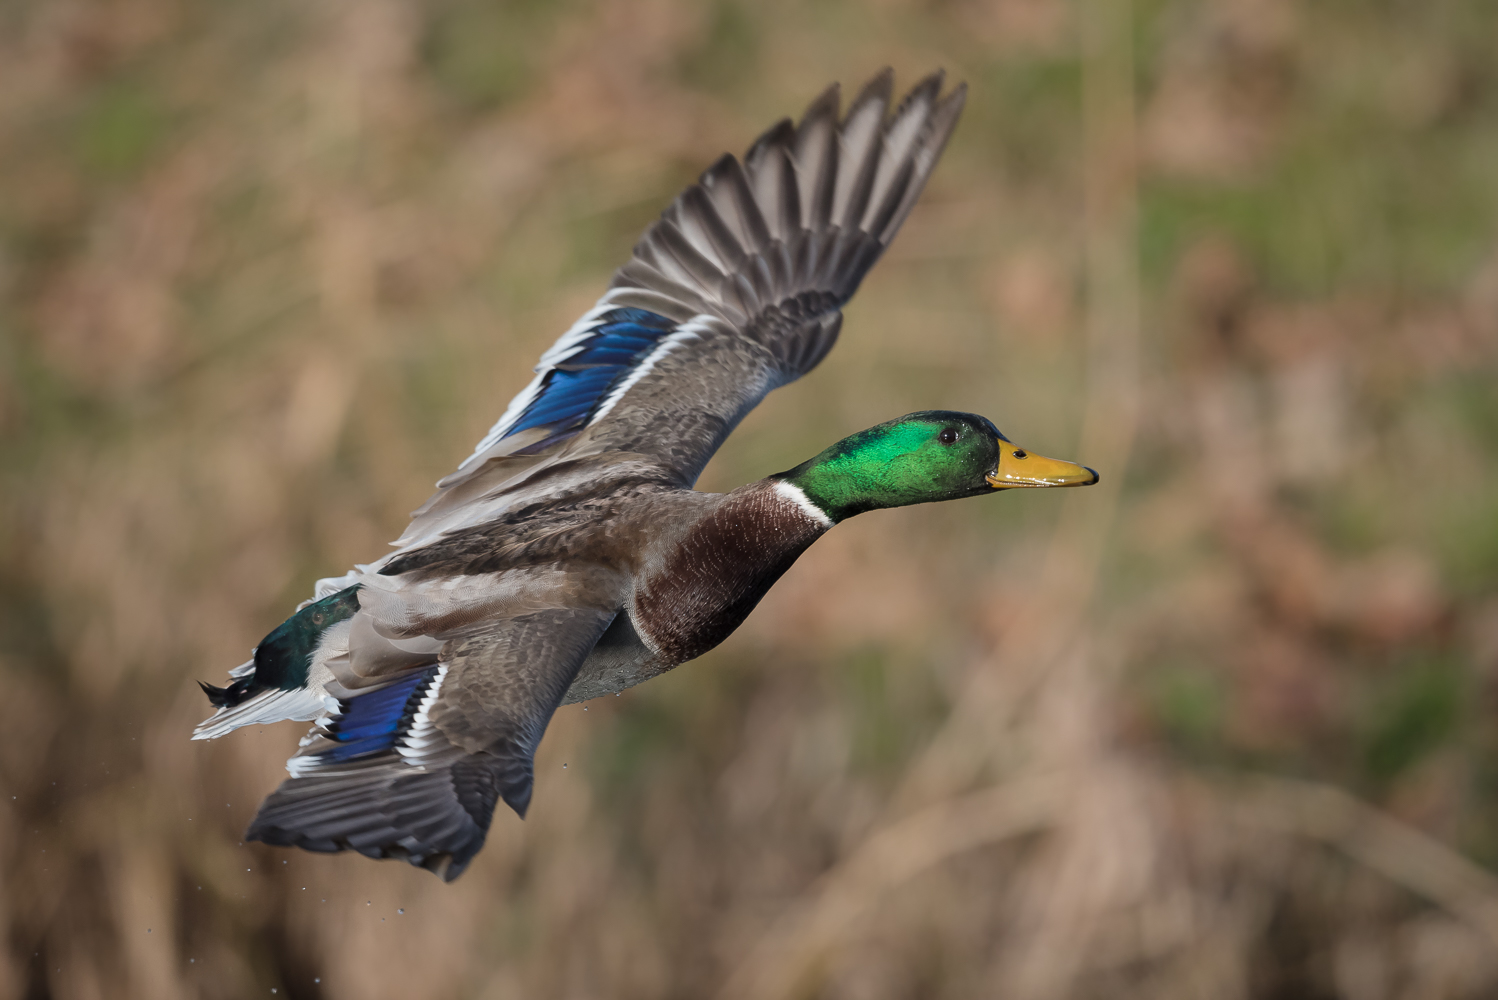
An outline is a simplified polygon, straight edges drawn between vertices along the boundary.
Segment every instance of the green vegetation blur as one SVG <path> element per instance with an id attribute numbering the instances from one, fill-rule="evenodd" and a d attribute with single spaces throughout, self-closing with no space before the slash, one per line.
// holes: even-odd
<path id="1" fill-rule="evenodd" d="M 327 0 L 189 4 L 178 0 L 14 0 L 0 19 L 0 997 L 536 997 L 1477 998 L 1498 995 L 1498 387 L 1498 30 L 1484 0 L 1134 0 L 764 1 Z M 886 64 L 902 90 L 936 66 L 971 87 L 965 116 L 921 203 L 847 312 L 840 345 L 814 374 L 768 397 L 720 452 L 698 486 L 717 491 L 790 467 L 848 433 L 918 408 L 976 410 L 1029 449 L 1095 466 L 1104 482 L 1090 491 L 1034 491 L 860 516 L 817 543 L 722 648 L 638 689 L 558 713 L 541 749 L 530 819 L 499 811 L 484 854 L 453 886 L 399 863 L 271 850 L 239 838 L 306 727 L 294 723 L 189 743 L 209 707 L 192 681 L 221 678 L 324 577 L 375 557 L 529 379 L 536 357 L 598 297 L 637 235 L 696 173 L 840 79 L 846 96 Z"/>

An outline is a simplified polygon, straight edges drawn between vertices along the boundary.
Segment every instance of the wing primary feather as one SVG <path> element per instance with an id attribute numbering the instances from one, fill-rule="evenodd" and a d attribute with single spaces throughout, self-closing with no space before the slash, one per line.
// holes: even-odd
<path id="1" fill-rule="evenodd" d="M 796 275 L 809 287 L 818 288 L 818 270 L 822 247 L 825 234 L 803 231 L 791 249 L 790 256 L 790 265 L 792 274 Z"/>
<path id="2" fill-rule="evenodd" d="M 710 182 L 704 187 L 725 218 L 735 218 L 746 247 L 762 248 L 771 241 L 772 236 L 760 207 L 757 202 L 744 168 L 733 156 L 726 156 L 710 173 Z"/>
<path id="3" fill-rule="evenodd" d="M 879 238 L 884 228 L 873 223 L 876 218 L 887 213 L 884 208 L 892 201 L 898 204 L 898 197 L 914 175 L 914 171 L 907 171 L 930 119 L 934 104 L 939 94 L 943 74 L 938 70 L 921 82 L 902 100 L 887 124 L 882 137 L 883 148 L 876 173 L 867 217 L 860 227 Z"/>
<path id="4" fill-rule="evenodd" d="M 786 154 L 795 142 L 795 128 L 790 118 L 784 118 L 759 138 L 745 157 L 745 166 L 755 203 L 762 208 L 762 213 L 770 238 L 784 242 L 800 227 L 799 208 L 796 202 L 794 173 Z"/>
<path id="5" fill-rule="evenodd" d="M 919 102 L 932 103 L 939 97 L 945 78 L 945 70 L 938 68 L 916 83 L 896 107 L 896 118 L 912 105 Z"/>
<path id="6" fill-rule="evenodd" d="M 789 246 L 781 240 L 776 240 L 759 259 L 769 276 L 771 294 L 777 298 L 784 298 L 791 286 L 793 272 Z"/>
<path id="7" fill-rule="evenodd" d="M 720 273 L 730 270 L 729 261 L 736 261 L 742 254 L 742 250 L 736 255 L 723 253 L 707 229 L 706 222 L 698 213 L 690 208 L 687 200 L 684 196 L 676 201 L 663 212 L 662 218 L 669 223 L 694 251 L 711 264 L 712 268 Z"/>
<path id="8" fill-rule="evenodd" d="M 742 272 L 735 272 L 728 278 L 738 299 L 742 303 L 745 314 L 751 316 L 760 313 L 764 304 L 749 277 Z"/>
<path id="9" fill-rule="evenodd" d="M 802 195 L 802 217 L 804 226 L 813 231 L 822 231 L 829 224 L 835 195 L 838 164 L 838 122 L 839 88 L 834 83 L 807 110 L 798 128 L 794 153 L 798 187 Z"/>
<path id="10" fill-rule="evenodd" d="M 778 185 L 779 200 L 772 204 L 772 209 L 778 214 L 782 230 L 781 241 L 787 242 L 803 229 L 804 194 L 801 190 L 793 157 L 794 133 L 779 150 L 777 160 L 768 169 L 778 172 L 780 179 Z"/>
<path id="11" fill-rule="evenodd" d="M 756 139 L 744 156 L 744 165 L 753 177 L 763 169 L 767 159 L 773 155 L 775 150 L 786 147 L 794 142 L 795 126 L 792 118 L 786 117 L 779 120 Z"/>
<path id="12" fill-rule="evenodd" d="M 877 235 L 885 246 L 891 241 L 914 205 L 948 140 L 965 103 L 967 84 L 959 84 L 949 95 L 937 103 L 922 133 L 922 137 L 914 154 L 912 179 L 902 194 L 899 205 L 883 231 Z"/>
<path id="13" fill-rule="evenodd" d="M 870 216 L 863 227 L 867 231 L 877 235 L 887 231 L 901 203 L 904 191 L 909 184 L 914 174 L 915 164 L 907 159 L 900 166 L 882 199 L 872 202 L 869 207 Z M 885 244 L 880 240 L 881 248 Z"/>
<path id="14" fill-rule="evenodd" d="M 694 248 L 671 221 L 664 218 L 656 222 L 647 239 L 652 263 L 675 281 L 695 287 L 700 294 L 714 292 L 723 277 L 723 272 Z"/>
<path id="15" fill-rule="evenodd" d="M 756 255 L 751 262 L 745 277 L 753 287 L 762 305 L 771 304 L 781 298 L 781 288 L 771 268 L 770 260 L 766 260 L 766 255 Z M 779 254 L 769 254 L 771 260 L 777 259 Z"/>
<path id="16" fill-rule="evenodd" d="M 886 68 L 869 81 L 852 102 L 847 115 L 838 131 L 839 167 L 831 219 L 841 227 L 856 228 L 863 215 L 879 160 L 880 144 L 892 86 L 893 71 Z"/>
<path id="17" fill-rule="evenodd" d="M 679 203 L 682 217 L 694 220 L 711 243 L 718 257 L 725 266 L 725 271 L 740 267 L 746 256 L 745 246 L 729 226 L 712 196 L 700 187 L 693 187 L 685 191 Z"/>
<path id="18" fill-rule="evenodd" d="M 723 224 L 734 234 L 735 241 L 744 247 L 757 246 L 759 242 L 746 225 L 737 208 L 728 197 L 727 179 L 729 172 L 736 172 L 742 169 L 738 161 L 733 155 L 725 153 L 707 170 L 701 174 L 697 183 L 682 193 L 677 200 L 678 204 L 683 203 L 688 193 L 694 191 L 705 198 L 714 208 Z"/>
<path id="19" fill-rule="evenodd" d="M 698 251 L 674 224 L 663 220 L 657 224 L 656 237 L 656 248 L 680 266 L 682 273 L 708 294 L 715 290 L 724 277 L 724 272 Z"/>

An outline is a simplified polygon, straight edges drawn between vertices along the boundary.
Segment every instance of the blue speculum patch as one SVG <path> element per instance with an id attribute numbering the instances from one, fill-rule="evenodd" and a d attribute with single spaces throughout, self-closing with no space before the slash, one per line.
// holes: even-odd
<path id="1" fill-rule="evenodd" d="M 509 436 L 533 427 L 554 425 L 557 432 L 572 430 L 583 425 L 617 382 L 626 376 L 663 337 L 675 329 L 675 323 L 663 316 L 642 309 L 622 308 L 607 312 L 583 347 L 545 376 L 540 391 L 505 435 Z"/>
<path id="2" fill-rule="evenodd" d="M 433 666 L 416 672 L 384 688 L 347 700 L 341 716 L 328 727 L 330 734 L 340 745 L 319 756 L 332 760 L 340 761 L 388 750 L 393 747 L 399 736 L 408 729 L 439 668 Z"/>

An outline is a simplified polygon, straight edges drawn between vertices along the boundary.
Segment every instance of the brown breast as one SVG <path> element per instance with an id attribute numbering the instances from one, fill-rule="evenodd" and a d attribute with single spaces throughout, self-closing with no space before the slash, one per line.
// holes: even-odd
<path id="1" fill-rule="evenodd" d="M 743 486 L 729 494 L 686 532 L 676 548 L 637 590 L 630 613 L 643 638 L 657 650 L 664 666 L 673 666 L 702 654 L 724 640 L 746 617 L 772 585 L 830 525 L 767 480 Z"/>

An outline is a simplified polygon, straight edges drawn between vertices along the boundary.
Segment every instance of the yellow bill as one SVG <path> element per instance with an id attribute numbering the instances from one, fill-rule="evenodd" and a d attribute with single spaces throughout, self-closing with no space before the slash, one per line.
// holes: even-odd
<path id="1" fill-rule="evenodd" d="M 996 469 L 985 476 L 987 483 L 996 489 L 1086 486 L 1099 482 L 1098 473 L 1090 468 L 1065 461 L 1049 458 L 1032 453 L 1000 436 L 1000 456 Z"/>

